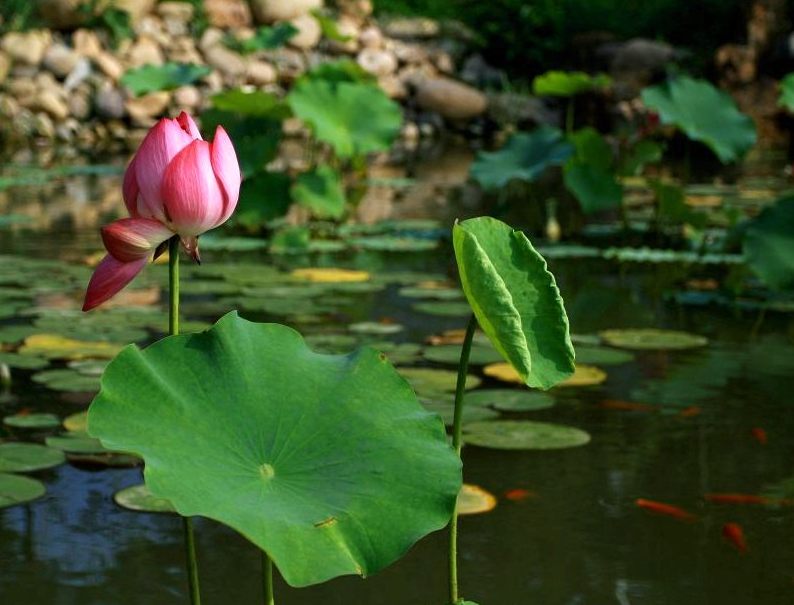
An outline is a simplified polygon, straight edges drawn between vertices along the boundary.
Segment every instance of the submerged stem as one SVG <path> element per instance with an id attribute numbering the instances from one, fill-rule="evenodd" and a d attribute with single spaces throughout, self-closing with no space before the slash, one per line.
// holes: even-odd
<path id="1" fill-rule="evenodd" d="M 262 551 L 262 567 L 263 577 L 264 599 L 265 605 L 274 605 L 273 578 L 273 566 L 272 561 L 265 551 Z"/>
<path id="2" fill-rule="evenodd" d="M 461 440 L 463 404 L 470 353 L 475 329 L 477 325 L 476 318 L 472 315 L 468 323 L 462 347 L 458 370 L 454 407 L 453 432 L 453 446 L 459 457 L 462 450 L 462 438 Z M 456 605 L 459 601 L 457 557 L 457 531 L 458 507 L 456 501 L 450 523 L 449 556 L 449 597 L 451 605 Z"/>
<path id="3" fill-rule="evenodd" d="M 173 236 L 169 241 L 169 334 L 174 335 L 179 335 L 179 305 L 180 299 L 179 276 L 179 247 L 180 241 L 178 236 Z M 188 578 L 190 599 L 191 605 L 200 605 L 200 594 L 198 568 L 195 541 L 195 534 L 191 517 L 183 517 L 183 525 L 186 556 L 186 567 Z"/>

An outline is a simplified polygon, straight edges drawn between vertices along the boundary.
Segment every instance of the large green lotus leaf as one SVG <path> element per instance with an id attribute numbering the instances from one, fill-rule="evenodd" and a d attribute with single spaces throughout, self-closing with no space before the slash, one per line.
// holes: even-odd
<path id="1" fill-rule="evenodd" d="M 493 152 L 480 152 L 471 168 L 471 175 L 484 189 L 496 189 L 504 186 L 512 180 L 533 181 L 537 178 L 550 166 L 561 165 L 572 155 L 574 148 L 563 136 L 558 129 L 543 126 L 529 133 L 520 132 L 512 135 L 500 150 Z"/>
<path id="2" fill-rule="evenodd" d="M 161 65 L 146 65 L 128 70 L 121 78 L 120 82 L 136 96 L 152 92 L 172 89 L 191 84 L 211 73 L 212 69 L 206 66 L 184 63 L 176 63 L 171 62 Z"/>
<path id="3" fill-rule="evenodd" d="M 564 173 L 564 183 L 566 187 L 576 198 L 579 202 L 583 212 L 587 215 L 621 207 L 623 199 L 623 189 L 613 173 L 596 166 L 576 160 L 567 164 Z"/>
<path id="4" fill-rule="evenodd" d="M 658 112 L 662 123 L 674 125 L 682 130 L 689 138 L 706 144 L 725 163 L 737 161 L 756 143 L 756 130 L 752 119 L 740 111 L 731 97 L 704 80 L 697 80 L 683 75 L 666 83 L 643 89 L 641 96 L 644 103 L 649 109 Z"/>
<path id="5" fill-rule="evenodd" d="M 745 232 L 743 250 L 747 263 L 769 287 L 780 290 L 794 288 L 794 197 L 781 198 L 774 206 L 767 208 L 756 218 L 751 221 Z"/>
<path id="6" fill-rule="evenodd" d="M 310 172 L 299 174 L 291 190 L 292 198 L 299 204 L 309 209 L 315 217 L 322 219 L 326 218 L 337 219 L 343 216 L 346 203 L 345 195 L 340 174 L 330 166 L 323 165 Z"/>
<path id="7" fill-rule="evenodd" d="M 267 552 L 291 586 L 305 586 L 345 574 L 370 575 L 401 557 L 421 536 L 447 525 L 461 482 L 460 461 L 447 442 L 441 422 L 423 409 L 408 385 L 378 352 L 367 347 L 344 357 L 311 352 L 298 332 L 281 325 L 251 323 L 230 312 L 204 333 L 168 337 L 143 350 L 131 344 L 106 368 L 100 392 L 89 409 L 89 432 L 111 449 L 137 453 L 144 458 L 146 483 L 154 496 L 169 499 L 182 516 L 204 515 L 230 525 Z"/>
<path id="8" fill-rule="evenodd" d="M 549 71 L 536 77 L 533 81 L 533 94 L 541 96 L 547 96 L 570 97 L 597 89 L 608 87 L 611 83 L 611 78 L 605 74 L 599 74 L 592 76 L 584 72 Z"/>
<path id="9" fill-rule="evenodd" d="M 334 82 L 314 78 L 299 81 L 288 96 L 287 100 L 295 115 L 311 126 L 317 138 L 333 147 L 338 156 L 345 158 L 364 155 L 368 153 L 388 149 L 399 133 L 402 122 L 402 112 L 399 106 L 394 102 L 376 85 L 346 82 Z"/>
<path id="10" fill-rule="evenodd" d="M 4 473 L 0 473 L 0 509 L 29 502 L 41 497 L 46 493 L 46 488 L 41 482 L 27 477 Z"/>
<path id="11" fill-rule="evenodd" d="M 479 324 L 494 346 L 515 369 L 526 385 L 546 390 L 569 377 L 574 371 L 574 353 L 569 333 L 569 326 L 562 299 L 553 276 L 547 269 L 545 261 L 522 232 L 514 230 L 505 223 L 489 217 L 479 217 L 456 224 L 453 231 L 453 243 L 463 289 Z"/>
<path id="12" fill-rule="evenodd" d="M 239 202 L 233 218 L 235 223 L 249 229 L 261 228 L 267 221 L 284 216 L 292 202 L 290 191 L 291 180 L 288 174 L 279 172 L 259 171 L 244 180 L 241 186 Z"/>
<path id="13" fill-rule="evenodd" d="M 780 80 L 780 97 L 778 103 L 778 105 L 784 108 L 790 112 L 794 112 L 794 73 L 790 73 Z"/>

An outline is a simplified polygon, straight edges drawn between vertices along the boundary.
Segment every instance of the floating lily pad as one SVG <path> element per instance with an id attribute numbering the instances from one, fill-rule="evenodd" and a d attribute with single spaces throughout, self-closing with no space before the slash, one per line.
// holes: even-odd
<path id="1" fill-rule="evenodd" d="M 7 352 L 0 352 L 0 362 L 5 364 L 12 368 L 34 370 L 43 369 L 49 365 L 49 361 L 41 358 L 29 355 L 23 355 Z"/>
<path id="2" fill-rule="evenodd" d="M 51 468 L 62 464 L 65 460 L 63 453 L 56 449 L 37 444 L 9 442 L 0 444 L 0 472 L 31 472 Z"/>
<path id="3" fill-rule="evenodd" d="M 402 325 L 392 323 L 370 322 L 357 322 L 348 326 L 348 329 L 352 332 L 362 334 L 382 335 L 395 334 L 405 330 Z"/>
<path id="4" fill-rule="evenodd" d="M 426 394 L 450 392 L 455 392 L 457 380 L 457 375 L 456 371 L 427 368 L 406 368 L 402 367 L 397 370 L 411 385 L 416 392 L 421 395 Z M 479 377 L 472 375 L 468 375 L 466 382 L 466 389 L 475 389 L 481 382 Z"/>
<path id="5" fill-rule="evenodd" d="M 295 278 L 312 282 L 325 283 L 358 282 L 363 282 L 370 279 L 369 273 L 365 271 L 352 270 L 339 268 L 306 268 L 293 270 L 291 274 Z"/>
<path id="6" fill-rule="evenodd" d="M 465 483 L 462 487 L 458 497 L 458 515 L 468 515 L 479 514 L 489 512 L 495 508 L 497 504 L 496 496 L 479 486 Z"/>
<path id="7" fill-rule="evenodd" d="M 61 423 L 60 419 L 55 414 L 45 413 L 32 413 L 30 414 L 18 414 L 7 416 L 3 419 L 3 423 L 7 426 L 26 429 L 46 429 L 58 427 Z"/>
<path id="8" fill-rule="evenodd" d="M 601 338 L 605 343 L 615 347 L 633 350 L 682 350 L 702 347 L 708 345 L 708 339 L 702 336 L 680 331 L 664 330 L 652 329 L 621 329 L 607 330 L 600 333 Z"/>
<path id="9" fill-rule="evenodd" d="M 166 499 L 157 497 L 152 494 L 144 483 L 125 488 L 115 493 L 113 497 L 115 503 L 123 508 L 138 512 L 169 513 L 174 513 L 176 512 L 171 502 Z"/>
<path id="10" fill-rule="evenodd" d="M 400 289 L 398 293 L 401 296 L 408 298 L 435 299 L 442 300 L 458 300 L 463 299 L 464 295 L 460 289 L 443 287 L 437 288 L 431 288 L 411 286 L 407 286 Z"/>
<path id="11" fill-rule="evenodd" d="M 604 365 L 618 365 L 630 362 L 634 360 L 634 356 L 630 353 L 626 351 L 611 349 L 604 347 L 596 347 L 580 346 L 576 348 L 576 363 Z"/>
<path id="12" fill-rule="evenodd" d="M 471 314 L 472 310 L 468 303 L 464 302 L 448 301 L 432 301 L 416 303 L 411 307 L 418 312 L 432 315 L 458 317 L 463 317 Z"/>
<path id="13" fill-rule="evenodd" d="M 383 236 L 359 237 L 349 239 L 350 245 L 364 250 L 390 252 L 419 252 L 431 250 L 437 248 L 439 244 L 438 240 L 404 237 L 381 235 Z"/>
<path id="14" fill-rule="evenodd" d="M 89 392 L 99 390 L 100 378 L 97 376 L 87 376 L 82 374 L 77 371 L 68 369 L 57 369 L 53 370 L 47 370 L 33 375 L 32 380 L 43 385 L 50 389 L 59 391 L 76 392 Z"/>
<path id="15" fill-rule="evenodd" d="M 554 398 L 546 393 L 515 389 L 483 389 L 473 391 L 467 394 L 464 400 L 466 406 L 489 406 L 502 411 L 527 411 L 544 409 L 552 407 L 555 403 Z"/>
<path id="16" fill-rule="evenodd" d="M 518 420 L 497 420 L 467 424 L 463 428 L 463 438 L 467 444 L 496 449 L 517 450 L 545 450 L 571 448 L 587 444 L 590 440 L 590 435 L 584 431 L 573 427 L 549 423 Z"/>
<path id="17" fill-rule="evenodd" d="M 63 421 L 63 427 L 70 433 L 81 433 L 87 434 L 87 411 L 82 411 L 66 417 Z"/>
<path id="18" fill-rule="evenodd" d="M 578 363 L 575 367 L 574 373 L 565 380 L 559 383 L 558 386 L 590 386 L 603 383 L 606 379 L 607 375 L 603 370 L 594 366 L 589 366 Z M 503 362 L 488 365 L 483 370 L 485 375 L 504 382 L 519 384 L 524 384 L 523 380 L 513 367 L 509 364 Z"/>
<path id="19" fill-rule="evenodd" d="M 18 350 L 21 354 L 45 357 L 52 359 L 77 359 L 98 358 L 111 359 L 121 350 L 122 345 L 106 342 L 91 342 L 72 339 L 55 334 L 35 334 L 26 338 L 23 346 Z"/>
<path id="20" fill-rule="evenodd" d="M 350 334 L 330 333 L 314 334 L 305 336 L 305 342 L 319 352 L 328 353 L 346 353 L 351 351 L 358 345 L 358 339 Z"/>
<path id="21" fill-rule="evenodd" d="M 44 484 L 39 481 L 27 477 L 4 473 L 0 473 L 0 509 L 33 501 L 45 495 L 46 491 Z"/>
<path id="22" fill-rule="evenodd" d="M 462 348 L 460 345 L 450 344 L 448 345 L 439 345 L 426 348 L 423 353 L 423 357 L 427 360 L 439 363 L 455 364 L 459 363 Z M 473 365 L 482 365 L 496 362 L 502 359 L 500 354 L 490 346 L 476 345 L 471 346 L 469 363 Z"/>
<path id="23" fill-rule="evenodd" d="M 269 554 L 287 582 L 296 587 L 316 583 L 344 574 L 369 575 L 400 558 L 421 536 L 447 525 L 460 485 L 460 460 L 450 448 L 442 426 L 432 414 L 425 413 L 406 383 L 378 352 L 368 347 L 347 356 L 320 355 L 309 350 L 298 333 L 282 325 L 250 323 L 230 312 L 205 333 L 168 337 L 144 349 L 127 346 L 106 370 L 101 391 L 89 410 L 89 430 L 111 449 L 138 453 L 144 458 L 146 482 L 153 495 L 170 500 L 181 515 L 211 517 L 236 529 Z M 196 380 L 196 376 L 214 376 L 214 380 Z"/>
<path id="24" fill-rule="evenodd" d="M 74 370 L 81 375 L 91 377 L 101 377 L 106 367 L 108 362 L 104 360 L 80 360 L 78 361 L 72 361 L 67 364 L 68 368 Z"/>
<path id="25" fill-rule="evenodd" d="M 447 401 L 432 398 L 423 400 L 423 404 L 426 409 L 439 415 L 446 426 L 453 427 L 454 419 L 454 404 L 452 398 Z M 462 422 L 465 424 L 471 422 L 481 421 L 494 419 L 499 417 L 498 413 L 487 408 L 471 406 L 464 406 L 462 414 Z"/>
<path id="26" fill-rule="evenodd" d="M 422 351 L 422 347 L 414 343 L 404 343 L 380 342 L 371 344 L 371 346 L 384 353 L 392 364 L 407 364 L 419 360 Z"/>
<path id="27" fill-rule="evenodd" d="M 77 434 L 49 437 L 44 441 L 48 447 L 57 449 L 70 454 L 98 454 L 107 453 L 108 449 L 104 447 L 100 441 L 94 438 Z"/>
<path id="28" fill-rule="evenodd" d="M 524 234 L 493 218 L 481 217 L 456 224 L 453 233 L 453 241 L 463 289 L 480 326 L 502 357 L 510 362 L 527 386 L 546 389 L 570 376 L 574 368 L 574 354 L 569 335 L 568 321 L 561 296 L 553 276 L 547 269 L 545 260 L 534 249 Z"/>

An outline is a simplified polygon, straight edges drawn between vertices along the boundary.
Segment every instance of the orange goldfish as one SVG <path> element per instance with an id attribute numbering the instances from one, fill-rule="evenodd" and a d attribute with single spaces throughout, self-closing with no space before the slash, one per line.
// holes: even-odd
<path id="1" fill-rule="evenodd" d="M 635 502 L 636 506 L 655 513 L 673 517 L 679 520 L 691 522 L 697 519 L 695 515 L 679 507 L 652 500 L 642 498 L 638 498 Z"/>
<path id="2" fill-rule="evenodd" d="M 732 522 L 728 522 L 723 525 L 722 530 L 722 534 L 725 539 L 741 553 L 747 552 L 747 546 L 743 528 L 738 523 Z"/>

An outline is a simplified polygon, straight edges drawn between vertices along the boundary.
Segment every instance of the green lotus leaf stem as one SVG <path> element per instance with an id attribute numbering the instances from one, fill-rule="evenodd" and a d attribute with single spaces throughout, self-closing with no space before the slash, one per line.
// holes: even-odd
<path id="1" fill-rule="evenodd" d="M 462 346 L 457 379 L 454 406 L 453 431 L 453 446 L 458 456 L 462 454 L 462 428 L 463 406 L 469 360 L 474 334 L 477 324 L 476 318 L 472 315 L 469 320 Z M 457 563 L 457 533 L 458 505 L 456 501 L 450 522 L 449 557 L 449 589 L 450 603 L 455 604 L 459 602 L 458 574 Z"/>
<path id="2" fill-rule="evenodd" d="M 169 241 L 169 334 L 174 335 L 179 335 L 179 306 L 180 300 L 179 277 L 179 236 L 173 236 Z M 186 568 L 188 576 L 190 600 L 191 605 L 200 605 L 201 600 L 198 567 L 195 543 L 195 533 L 191 517 L 183 517 L 183 526 L 186 554 Z"/>

